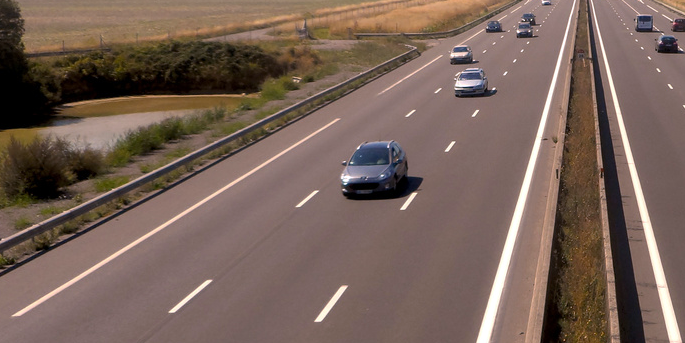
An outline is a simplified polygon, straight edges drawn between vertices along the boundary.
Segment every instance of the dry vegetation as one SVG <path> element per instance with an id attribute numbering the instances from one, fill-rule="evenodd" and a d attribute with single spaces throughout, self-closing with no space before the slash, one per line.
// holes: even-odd
<path id="1" fill-rule="evenodd" d="M 682 10 L 680 11 L 685 11 L 685 1 L 681 0 L 659 0 L 661 1 L 676 8 Z"/>
<path id="2" fill-rule="evenodd" d="M 343 20 L 330 24 L 331 35 L 336 36 L 344 35 L 348 28 L 352 28 L 354 32 L 432 32 L 451 29 L 462 25 L 471 20 L 483 15 L 488 11 L 509 1 L 493 0 L 473 0 L 469 1 L 459 0 L 447 0 L 410 8 L 393 10 L 386 14 L 365 18 Z"/>
<path id="3" fill-rule="evenodd" d="M 153 41 L 170 38 L 215 36 L 255 28 L 269 27 L 282 23 L 298 21 L 305 17 L 334 17 L 345 18 L 362 14 L 369 11 L 389 10 L 400 7 L 415 6 L 442 0 L 385 0 L 379 1 L 357 0 L 329 0 L 323 1 L 301 0 L 274 0 L 266 2 L 256 2 L 252 0 L 200 0 L 196 1 L 182 0 L 161 0 L 153 2 L 144 2 L 132 0 L 62 0 L 58 1 L 44 0 L 18 0 L 25 21 L 26 31 L 24 42 L 28 52 L 96 47 L 102 37 L 104 44 L 127 43 L 142 41 Z M 288 25 L 288 30 L 292 30 L 294 25 Z"/>
<path id="4" fill-rule="evenodd" d="M 556 279 L 552 284 L 555 296 L 548 331 L 548 341 L 569 342 L 606 342 L 605 292 L 606 286 L 603 265 L 603 249 L 596 156 L 595 131 L 591 81 L 591 63 L 576 58 L 573 65 L 570 105 L 567 124 L 557 217 L 557 235 L 555 263 Z M 581 2 L 581 12 L 579 16 L 576 49 L 588 49 L 587 15 L 585 2 Z"/>

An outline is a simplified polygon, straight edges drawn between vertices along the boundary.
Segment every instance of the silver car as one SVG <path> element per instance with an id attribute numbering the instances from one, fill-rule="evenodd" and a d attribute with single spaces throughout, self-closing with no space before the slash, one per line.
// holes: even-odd
<path id="1" fill-rule="evenodd" d="M 345 167 L 340 177 L 341 182 L 342 194 L 349 197 L 353 195 L 370 194 L 376 192 L 386 192 L 396 194 L 404 180 L 406 183 L 408 167 L 407 157 L 405 152 L 396 141 L 378 141 L 376 142 L 366 142 L 359 145 L 352 156 L 349 161 L 343 161 Z"/>
<path id="2" fill-rule="evenodd" d="M 485 95 L 488 90 L 488 81 L 482 68 L 469 68 L 459 73 L 455 77 L 455 83 L 454 90 L 457 97 L 465 95 L 476 95 L 478 94 Z"/>
<path id="3" fill-rule="evenodd" d="M 470 46 L 466 45 L 458 45 L 453 48 L 450 52 L 450 64 L 465 63 L 473 63 L 473 54 Z"/>

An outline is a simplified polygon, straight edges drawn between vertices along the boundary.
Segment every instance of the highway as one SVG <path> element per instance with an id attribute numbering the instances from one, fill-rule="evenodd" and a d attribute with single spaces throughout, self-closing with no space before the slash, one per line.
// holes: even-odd
<path id="1" fill-rule="evenodd" d="M 682 128 L 685 124 L 685 67 L 682 50 L 676 54 L 655 53 L 653 40 L 662 34 L 673 34 L 682 41 L 684 33 L 670 31 L 670 21 L 678 15 L 651 1 L 631 0 L 592 1 L 594 36 L 598 51 L 596 67 L 601 73 L 600 89 L 604 92 L 604 103 L 598 104 L 605 118 L 604 131 L 610 133 L 604 143 L 615 160 L 607 175 L 612 196 L 608 196 L 614 241 L 614 255 L 617 274 L 617 289 L 623 337 L 632 342 L 682 342 L 680 325 L 685 324 L 685 296 L 682 292 L 685 279 L 680 263 L 685 259 L 685 252 L 681 247 L 685 234 L 682 229 L 685 216 L 681 208 L 685 200 L 685 154 L 682 143 Z M 654 15 L 655 32 L 635 32 L 633 20 L 638 13 Z"/>
<path id="2" fill-rule="evenodd" d="M 233 155 L 212 164 L 191 177 L 0 276 L 0 342 L 525 342 L 545 211 L 568 73 L 578 3 L 574 0 L 553 0 L 551 6 L 541 6 L 539 1 L 528 0 L 497 16 L 506 32 L 484 33 L 485 23 L 461 35 L 444 40 L 414 60 Z M 408 153 L 409 184 L 401 196 L 346 199 L 340 192 L 341 165 L 362 141 L 397 140 Z M 484 68 L 492 91 L 484 97 L 455 98 L 453 75 L 467 67 Z M 447 51 L 459 43 L 472 46 L 476 61 L 469 65 L 450 65 Z M 536 13 L 535 37 L 517 39 L 513 29 L 524 12 Z"/>

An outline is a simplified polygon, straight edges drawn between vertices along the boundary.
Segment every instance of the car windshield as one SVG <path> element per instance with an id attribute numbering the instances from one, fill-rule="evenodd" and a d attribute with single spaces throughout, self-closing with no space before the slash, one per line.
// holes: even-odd
<path id="1" fill-rule="evenodd" d="M 676 41 L 674 37 L 662 37 L 662 42 L 667 43 L 674 43 Z"/>
<path id="2" fill-rule="evenodd" d="M 361 149 L 357 150 L 350 160 L 349 165 L 354 166 L 386 165 L 389 164 L 389 153 L 388 149 L 384 148 L 368 148 L 366 149 Z"/>
<path id="3" fill-rule="evenodd" d="M 498 24 L 498 22 L 492 21 L 487 24 L 490 26 L 497 26 Z"/>
<path id="4" fill-rule="evenodd" d="M 675 23 L 680 23 L 678 24 L 685 23 L 685 19 L 675 19 Z"/>
<path id="5" fill-rule="evenodd" d="M 526 18 L 531 18 L 534 16 L 531 14 L 524 14 L 523 17 Z"/>
<path id="6" fill-rule="evenodd" d="M 530 28 L 530 25 L 527 23 L 521 23 L 520 25 L 519 23 L 519 28 L 522 29 L 526 29 Z"/>
<path id="7" fill-rule="evenodd" d="M 652 20 L 651 16 L 638 16 L 637 19 L 638 21 L 643 22 L 647 22 Z"/>
<path id="8" fill-rule="evenodd" d="M 461 73 L 458 79 L 459 80 L 480 80 L 481 78 L 479 73 L 469 72 L 471 73 Z"/>
<path id="9" fill-rule="evenodd" d="M 453 52 L 468 52 L 468 49 L 465 47 L 454 47 L 453 50 Z"/>

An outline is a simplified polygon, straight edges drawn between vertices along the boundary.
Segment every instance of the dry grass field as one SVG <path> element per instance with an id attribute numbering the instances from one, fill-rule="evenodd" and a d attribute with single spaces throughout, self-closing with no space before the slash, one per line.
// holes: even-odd
<path id="1" fill-rule="evenodd" d="M 231 32 L 239 28 L 270 26 L 270 23 L 298 20 L 305 16 L 320 15 L 398 1 L 409 4 L 419 4 L 440 0 L 381 0 L 377 1 L 359 0 L 160 0 L 17 0 L 20 6 L 26 29 L 24 40 L 27 52 L 58 50 L 63 48 L 70 49 L 99 46 L 101 37 L 106 45 L 121 42 L 135 42 L 139 40 L 152 40 L 218 33 Z"/>
<path id="2" fill-rule="evenodd" d="M 330 31 L 332 35 L 343 35 L 347 28 L 352 28 L 354 32 L 432 32 L 452 29 L 462 25 L 486 13 L 486 10 L 491 10 L 511 0 L 446 0 L 408 8 L 397 9 L 384 14 L 365 18 L 343 20 L 330 24 Z"/>

